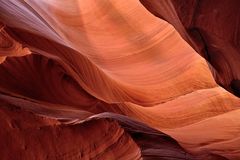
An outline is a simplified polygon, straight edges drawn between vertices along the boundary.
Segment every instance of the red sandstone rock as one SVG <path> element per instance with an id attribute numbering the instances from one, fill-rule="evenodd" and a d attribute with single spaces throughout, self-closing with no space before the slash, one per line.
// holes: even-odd
<path id="1" fill-rule="evenodd" d="M 174 26 L 185 40 L 201 55 L 213 66 L 216 79 L 219 84 L 224 86 L 226 89 L 231 90 L 231 81 L 235 80 L 240 78 L 239 68 L 240 66 L 240 55 L 239 57 L 240 43 L 239 45 L 240 38 L 239 25 L 240 15 L 238 11 L 240 6 L 240 2 L 237 0 L 230 1 L 222 0 L 213 0 L 207 1 L 189 0 L 185 1 L 177 0 L 140 0 L 147 9 L 155 15 L 167 21 Z"/>
<path id="2" fill-rule="evenodd" d="M 240 159 L 239 125 L 240 127 L 239 111 L 240 99 L 219 86 L 220 84 L 237 94 L 239 86 L 237 68 L 238 24 L 239 18 L 232 16 L 239 3 L 214 3 L 214 1 L 199 1 L 198 5 L 193 1 L 154 1 L 141 0 L 142 4 L 138 1 L 134 0 L 123 2 L 118 0 L 88 1 L 77 0 L 67 1 L 0 0 L 0 19 L 1 23 L 0 38 L 0 126 L 5 129 L 0 131 L 1 151 L 2 159 L 110 159 L 180 159 L 203 160 Z M 226 30 L 222 30 L 227 16 L 230 17 Z M 223 15 L 221 11 L 225 5 L 228 14 Z M 219 16 L 219 25 L 215 25 L 215 16 Z M 227 54 L 226 49 L 232 53 Z M 226 36 L 227 32 L 232 33 Z"/>

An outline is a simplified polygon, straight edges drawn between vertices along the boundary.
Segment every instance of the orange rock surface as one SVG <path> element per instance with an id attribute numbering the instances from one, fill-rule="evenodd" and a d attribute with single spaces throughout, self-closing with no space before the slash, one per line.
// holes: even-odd
<path id="1" fill-rule="evenodd" d="M 229 2 L 223 1 L 199 1 L 189 0 L 185 2 L 178 0 L 130 0 L 126 1 L 114 0 L 70 0 L 66 1 L 54 0 L 0 0 L 0 106 L 0 123 L 1 159 L 6 160 L 18 159 L 23 160 L 47 159 L 51 160 L 66 159 L 92 159 L 115 160 L 151 159 L 170 160 L 176 159 L 205 160 L 240 160 L 240 99 L 236 96 L 239 92 L 238 62 L 239 42 L 239 16 L 234 14 L 239 7 L 238 1 Z"/>

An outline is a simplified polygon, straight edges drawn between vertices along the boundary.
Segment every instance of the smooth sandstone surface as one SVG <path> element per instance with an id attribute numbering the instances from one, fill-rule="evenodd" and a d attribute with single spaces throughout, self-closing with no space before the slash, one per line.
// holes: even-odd
<path id="1" fill-rule="evenodd" d="M 33 159 L 105 159 L 109 160 L 122 159 L 152 159 L 171 160 L 176 159 L 205 160 L 235 160 L 240 159 L 240 99 L 236 96 L 239 92 L 238 62 L 239 16 L 234 16 L 239 5 L 238 1 L 199 1 L 189 0 L 185 2 L 178 0 L 130 0 L 126 1 L 118 0 L 24 0 L 0 0 L 0 107 L 1 128 L 0 135 L 2 159 Z"/>
<path id="2" fill-rule="evenodd" d="M 209 0 L 211 1 L 191 0 L 184 1 L 178 0 L 140 0 L 145 7 L 151 12 L 155 15 L 167 21 L 175 27 L 175 28 L 188 43 L 201 55 L 209 62 L 212 67 L 213 72 L 215 76 L 216 81 L 222 86 L 239 96 L 239 92 L 235 86 L 233 81 L 239 80 L 239 75 L 240 57 L 239 55 L 240 45 L 239 41 L 240 37 L 239 27 L 240 14 L 238 11 L 240 6 L 240 2 L 237 0 L 228 1 L 224 0 Z"/>

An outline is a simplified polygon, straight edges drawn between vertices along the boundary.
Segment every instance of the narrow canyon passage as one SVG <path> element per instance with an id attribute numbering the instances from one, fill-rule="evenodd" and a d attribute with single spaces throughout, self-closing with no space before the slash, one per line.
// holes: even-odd
<path id="1" fill-rule="evenodd" d="M 4 129 L 0 131 L 0 137 L 3 150 L 1 151 L 2 159 L 87 159 L 104 159 L 108 160 L 123 159 L 151 159 L 170 160 L 174 159 L 209 160 L 235 160 L 240 159 L 240 101 L 238 97 L 239 87 L 238 55 L 239 49 L 239 16 L 232 17 L 239 3 L 235 1 L 226 3 L 224 0 L 214 7 L 212 2 L 197 2 L 189 0 L 184 4 L 177 0 L 127 0 L 24 0 L 0 0 L 0 105 L 1 125 Z M 235 22 L 227 25 L 235 34 L 230 36 L 228 40 L 221 38 L 224 33 L 215 31 L 207 22 L 215 24 L 210 15 L 205 23 L 203 16 L 208 16 L 212 7 L 216 16 L 221 10 L 226 5 L 228 16 Z M 219 15 L 219 28 L 226 23 L 225 16 Z"/>

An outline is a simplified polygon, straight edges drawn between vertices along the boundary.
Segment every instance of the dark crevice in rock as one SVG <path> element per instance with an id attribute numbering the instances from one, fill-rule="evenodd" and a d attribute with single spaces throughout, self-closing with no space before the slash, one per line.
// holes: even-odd
<path id="1" fill-rule="evenodd" d="M 233 93 L 239 97 L 240 97 L 240 80 L 232 80 L 230 85 L 233 92 Z"/>

